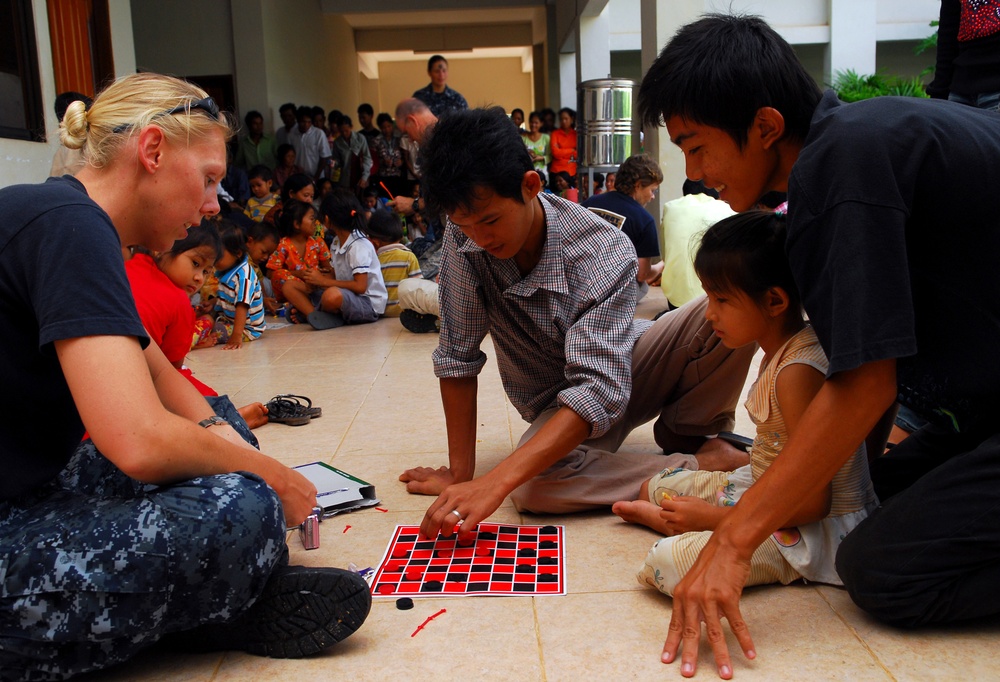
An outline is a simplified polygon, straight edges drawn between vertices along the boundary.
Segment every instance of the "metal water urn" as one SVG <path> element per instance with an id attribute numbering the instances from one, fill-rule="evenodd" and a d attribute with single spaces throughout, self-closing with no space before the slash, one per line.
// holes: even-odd
<path id="1" fill-rule="evenodd" d="M 632 126 L 632 96 L 635 82 L 629 79 L 609 79 L 586 80 L 578 85 L 578 148 L 580 152 L 580 165 L 589 168 L 616 167 L 632 154 L 633 133 Z"/>

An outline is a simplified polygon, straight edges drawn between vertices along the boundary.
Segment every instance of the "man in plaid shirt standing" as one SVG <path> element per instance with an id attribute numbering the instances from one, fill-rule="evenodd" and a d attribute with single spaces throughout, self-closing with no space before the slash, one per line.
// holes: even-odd
<path id="1" fill-rule="evenodd" d="M 409 469 L 400 476 L 411 492 L 438 496 L 425 515 L 421 531 L 432 537 L 463 522 L 470 531 L 498 508 L 508 493 L 520 511 L 559 513 L 598 508 L 635 497 L 639 482 L 668 466 L 728 471 L 748 462 L 747 455 L 710 436 L 733 427 L 736 406 L 755 347 L 730 350 L 721 344 L 704 317 L 705 297 L 652 321 L 635 319 L 637 258 L 627 236 L 586 209 L 545 193 L 518 132 L 500 108 L 454 112 L 437 123 L 422 152 L 423 179 L 432 208 L 448 215 L 440 277 L 441 334 L 432 362 L 440 383 L 448 433 L 449 467 Z M 530 426 L 515 450 L 496 467 L 475 479 L 478 376 L 487 358 L 479 346 L 490 332 L 506 394 Z M 633 428 L 654 419 L 654 439 L 670 457 L 617 451 Z"/>

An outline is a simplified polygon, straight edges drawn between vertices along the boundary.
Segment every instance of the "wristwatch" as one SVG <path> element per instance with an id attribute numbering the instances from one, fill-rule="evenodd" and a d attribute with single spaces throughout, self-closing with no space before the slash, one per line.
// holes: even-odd
<path id="1" fill-rule="evenodd" d="M 217 425 L 230 425 L 227 421 L 216 415 L 214 415 L 201 421 L 197 424 L 202 427 L 207 428 Z"/>

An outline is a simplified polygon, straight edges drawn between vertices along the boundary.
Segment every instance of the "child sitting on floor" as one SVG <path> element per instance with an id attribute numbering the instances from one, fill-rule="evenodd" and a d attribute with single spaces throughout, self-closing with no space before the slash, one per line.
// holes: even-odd
<path id="1" fill-rule="evenodd" d="M 234 224 L 223 222 L 221 228 L 222 255 L 215 263 L 219 284 L 217 295 L 215 328 L 219 343 L 225 343 L 224 350 L 240 349 L 243 342 L 257 340 L 266 328 L 264 313 L 262 288 L 255 272 L 249 261 L 245 236 L 240 228 Z"/>
<path id="2" fill-rule="evenodd" d="M 308 204 L 313 204 L 316 189 L 312 179 L 306 174 L 296 174 L 287 179 L 282 187 L 280 196 L 276 204 L 265 216 L 263 221 L 275 227 L 280 229 L 283 209 L 290 201 L 298 201 Z M 324 229 L 321 223 L 317 220 L 314 225 L 315 237 L 324 238 Z"/>
<path id="3" fill-rule="evenodd" d="M 277 247 L 268 260 L 266 268 L 271 280 L 274 295 L 278 304 L 288 302 L 288 321 L 295 323 L 304 321 L 301 316 L 307 315 L 314 307 L 308 300 L 314 288 L 304 283 L 303 276 L 308 269 L 318 269 L 329 270 L 331 255 L 325 242 L 314 235 L 315 211 L 310 204 L 299 201 L 290 201 L 283 211 L 279 226 L 281 237 Z"/>
<path id="4" fill-rule="evenodd" d="M 387 293 L 387 300 L 384 316 L 389 317 L 398 317 L 400 313 L 397 291 L 400 281 L 409 278 L 423 278 L 419 262 L 415 254 L 400 243 L 403 235 L 401 221 L 396 213 L 384 210 L 374 212 L 370 218 L 366 229 L 369 239 L 375 247 Z"/>
<path id="5" fill-rule="evenodd" d="M 273 291 L 270 279 L 265 274 L 260 267 L 265 266 L 271 254 L 277 249 L 278 237 L 273 227 L 265 223 L 255 223 L 246 230 L 246 249 L 250 264 L 258 278 L 262 288 L 265 312 L 272 315 L 277 314 L 278 306 Z"/>
<path id="6" fill-rule="evenodd" d="M 244 209 L 244 214 L 256 223 L 260 223 L 278 201 L 278 196 L 272 191 L 273 173 L 266 165 L 256 165 L 248 172 L 248 178 L 251 194 Z"/>
<path id="7" fill-rule="evenodd" d="M 286 295 L 300 311 L 306 313 L 307 320 L 316 329 L 328 329 L 348 324 L 362 324 L 376 321 L 385 309 L 387 294 L 375 248 L 362 232 L 365 226 L 360 203 L 351 191 L 339 187 L 324 198 L 320 209 L 321 221 L 334 237 L 331 249 L 333 269 L 332 275 L 311 267 L 303 273 L 302 281 L 288 281 Z"/>
<path id="8" fill-rule="evenodd" d="M 152 342 L 158 345 L 170 363 L 175 367 L 206 397 L 216 397 L 218 393 L 195 377 L 183 363 L 186 355 L 197 342 L 206 340 L 195 333 L 195 313 L 190 297 L 200 289 L 222 250 L 219 236 L 214 223 L 205 220 L 202 224 L 190 228 L 186 237 L 175 242 L 169 251 L 156 254 L 138 248 L 125 266 L 137 311 Z M 240 408 L 239 412 L 251 429 L 267 422 L 267 411 L 261 403 L 255 402 Z M 207 333 L 212 334 L 210 325 Z"/>
<path id="9" fill-rule="evenodd" d="M 795 430 L 802 415 L 824 381 L 829 364 L 811 326 L 803 321 L 800 300 L 785 254 L 785 221 L 782 215 L 758 211 L 739 214 L 720 221 L 705 233 L 695 259 L 695 268 L 709 299 L 706 315 L 723 344 L 732 349 L 757 342 L 766 354 L 745 406 L 758 429 L 751 450 L 751 464 L 733 472 L 667 469 L 641 485 L 638 501 L 615 503 L 613 511 L 627 521 L 643 524 L 668 536 L 653 544 L 638 579 L 669 595 L 692 566 L 714 530 L 746 489 L 766 471 Z M 792 518 L 754 552 L 746 585 L 792 582 L 798 578 L 841 585 L 834 563 L 839 542 L 877 506 L 863 442 L 820 497 L 806 500 Z"/>

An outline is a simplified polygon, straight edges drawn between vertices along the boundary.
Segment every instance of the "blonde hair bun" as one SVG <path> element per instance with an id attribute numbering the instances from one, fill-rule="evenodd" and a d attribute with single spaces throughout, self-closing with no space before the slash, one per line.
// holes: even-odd
<path id="1" fill-rule="evenodd" d="M 88 130 L 87 111 L 85 102 L 78 100 L 73 102 L 68 106 L 60 127 L 60 138 L 63 145 L 70 149 L 81 149 L 87 141 Z"/>

